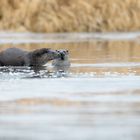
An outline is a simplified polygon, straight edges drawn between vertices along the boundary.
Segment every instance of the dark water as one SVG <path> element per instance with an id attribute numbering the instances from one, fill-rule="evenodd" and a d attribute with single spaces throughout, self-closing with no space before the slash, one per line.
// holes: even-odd
<path id="1" fill-rule="evenodd" d="M 39 47 L 49 47 L 51 46 L 56 49 L 63 48 L 69 49 L 70 53 L 71 67 L 69 73 L 55 73 L 50 63 L 46 65 L 47 67 L 43 70 L 37 71 L 28 67 L 1 67 L 0 70 L 0 140 L 82 140 L 139 140 L 140 138 L 140 56 L 139 33 L 93 34 L 55 34 L 57 35 L 31 34 L 1 33 L 0 35 L 1 49 L 5 49 L 9 43 L 12 46 L 23 47 L 27 49 L 31 49 Z"/>

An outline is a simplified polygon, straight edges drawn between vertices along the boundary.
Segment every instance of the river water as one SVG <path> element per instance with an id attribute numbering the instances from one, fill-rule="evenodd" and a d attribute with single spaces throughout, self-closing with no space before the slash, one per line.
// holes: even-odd
<path id="1" fill-rule="evenodd" d="M 1 67 L 0 70 L 0 140 L 125 140 L 140 140 L 140 55 L 140 32 L 132 33 L 82 33 L 60 34 L 44 34 L 22 33 L 14 33 L 0 32 L 0 49 L 2 50 L 8 47 L 13 47 L 13 46 L 30 50 L 43 47 L 48 47 L 54 49 L 68 49 L 70 53 L 71 66 L 68 73 L 55 73 L 50 63 L 46 65 L 45 69 L 37 71 L 28 67 Z"/>

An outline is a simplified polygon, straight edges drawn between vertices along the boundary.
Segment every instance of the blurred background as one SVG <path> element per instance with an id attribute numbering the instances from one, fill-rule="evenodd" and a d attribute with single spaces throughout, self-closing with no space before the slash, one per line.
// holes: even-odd
<path id="1" fill-rule="evenodd" d="M 42 32 L 46 33 L 55 32 L 104 32 L 123 31 L 121 32 L 128 31 L 138 31 L 140 28 L 139 17 L 140 19 L 139 11 L 140 13 L 140 1 L 136 0 L 92 0 L 45 0 L 0 0 L 0 30 L 6 30 L 22 32 L 30 31 L 31 32 Z"/>
<path id="2" fill-rule="evenodd" d="M 0 140 L 90 140 L 139 140 L 140 138 L 140 73 L 140 0 L 0 0 L 0 51 L 12 47 L 17 47 L 28 51 L 45 47 L 55 49 L 65 49 L 69 50 L 69 58 L 71 66 L 68 72 L 64 73 L 58 72 L 54 72 L 51 62 L 46 64 L 45 70 L 36 71 L 28 67 L 0 67 Z"/>

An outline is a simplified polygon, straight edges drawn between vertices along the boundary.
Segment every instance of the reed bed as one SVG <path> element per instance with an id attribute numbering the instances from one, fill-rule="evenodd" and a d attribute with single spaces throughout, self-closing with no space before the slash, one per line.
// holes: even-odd
<path id="1" fill-rule="evenodd" d="M 129 31 L 138 31 L 140 28 L 140 0 L 0 0 L 0 30 L 20 31 L 21 32 L 27 31 L 36 32 L 100 32 Z"/>

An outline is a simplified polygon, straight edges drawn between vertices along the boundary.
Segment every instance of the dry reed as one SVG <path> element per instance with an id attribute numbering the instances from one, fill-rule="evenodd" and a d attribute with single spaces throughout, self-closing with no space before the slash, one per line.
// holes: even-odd
<path id="1" fill-rule="evenodd" d="M 136 31 L 140 29 L 140 0 L 0 0 L 0 30 L 22 31 L 45 32 L 94 32 L 121 31 Z"/>

